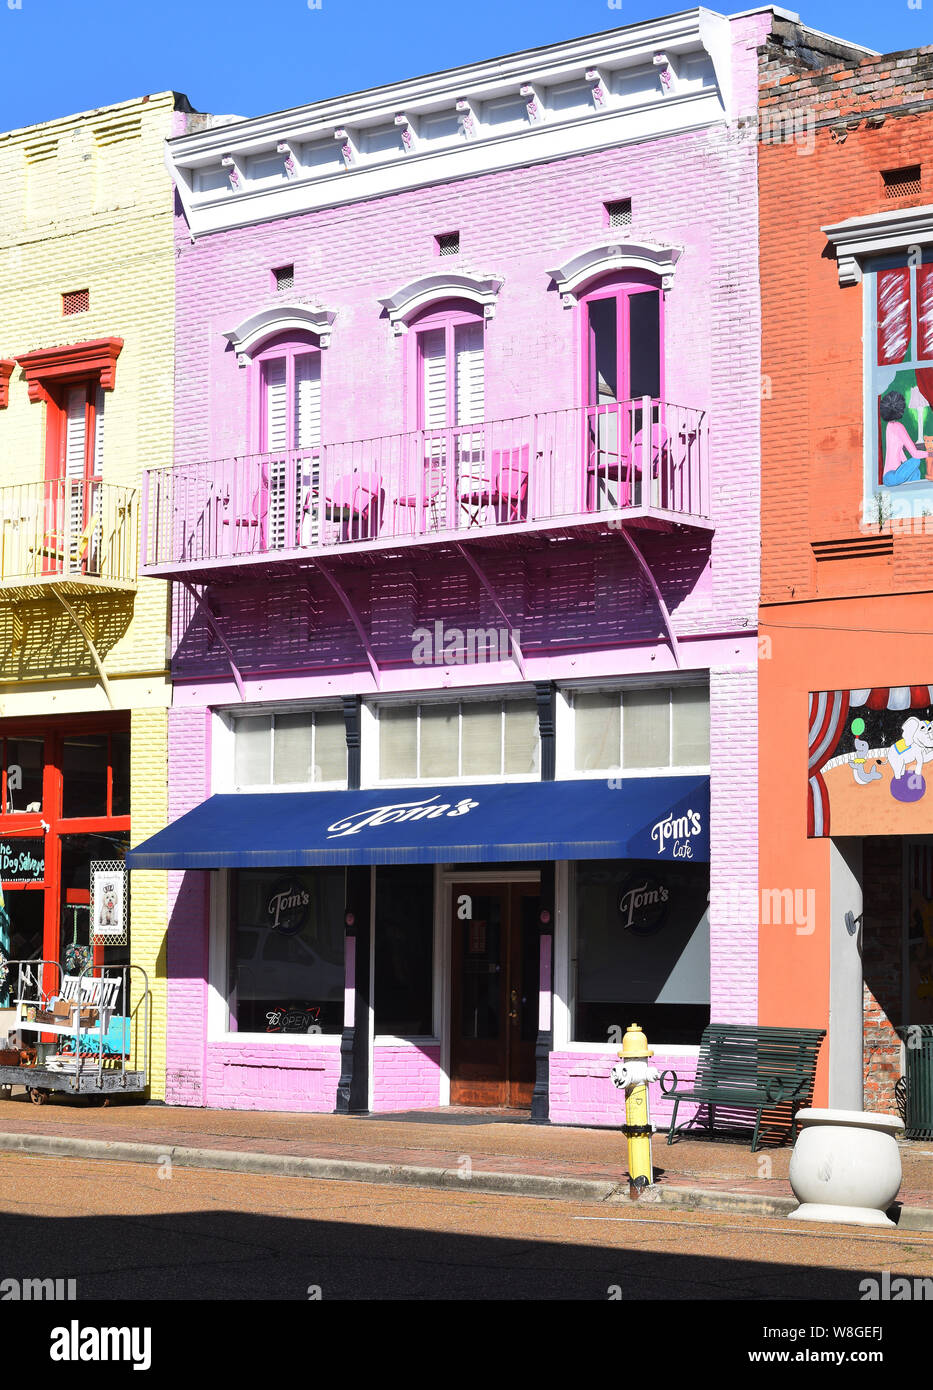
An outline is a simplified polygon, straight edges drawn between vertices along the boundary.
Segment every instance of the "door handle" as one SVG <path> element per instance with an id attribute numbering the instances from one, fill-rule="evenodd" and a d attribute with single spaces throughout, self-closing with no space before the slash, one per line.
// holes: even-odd
<path id="1" fill-rule="evenodd" d="M 518 1019 L 518 1012 L 517 1008 L 518 998 L 518 990 L 513 988 L 511 991 L 510 996 L 511 1008 L 508 1015 L 510 1019 L 514 1021 Z"/>

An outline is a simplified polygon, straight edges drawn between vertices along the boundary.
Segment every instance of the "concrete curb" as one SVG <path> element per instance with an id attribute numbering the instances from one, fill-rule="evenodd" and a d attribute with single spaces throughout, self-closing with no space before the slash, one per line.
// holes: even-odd
<path id="1" fill-rule="evenodd" d="M 322 1180 L 362 1182 L 473 1191 L 597 1203 L 624 1203 L 631 1206 L 628 1182 L 528 1174 L 475 1171 L 465 1179 L 460 1169 L 374 1163 L 363 1161 L 232 1150 L 216 1150 L 38 1134 L 0 1134 L 0 1150 L 32 1155 L 160 1165 L 169 1160 L 177 1166 Z M 650 1188 L 638 1201 L 639 1205 L 761 1216 L 785 1217 L 798 1206 L 795 1198 L 661 1185 Z M 902 1207 L 897 1229 L 933 1232 L 933 1208 Z"/>

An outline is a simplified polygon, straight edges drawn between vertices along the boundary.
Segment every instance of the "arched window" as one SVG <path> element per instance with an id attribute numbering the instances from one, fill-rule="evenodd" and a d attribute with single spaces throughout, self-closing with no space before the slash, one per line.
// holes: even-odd
<path id="1" fill-rule="evenodd" d="M 649 273 L 632 271 L 623 278 L 615 276 L 604 279 L 581 296 L 584 325 L 585 368 L 584 373 L 585 404 L 590 406 L 636 400 L 646 396 L 657 402 L 663 397 L 662 298 L 659 280 Z"/>
<path id="2" fill-rule="evenodd" d="M 274 336 L 253 355 L 253 369 L 257 374 L 255 404 L 255 449 L 261 454 L 314 448 L 321 443 L 321 351 L 309 334 L 286 334 Z"/>
<path id="3" fill-rule="evenodd" d="M 482 315 L 469 303 L 462 301 L 446 301 L 425 310 L 410 326 L 410 340 L 413 344 L 416 390 L 414 427 L 428 431 L 452 429 L 483 423 L 485 407 L 484 324 Z"/>
<path id="4" fill-rule="evenodd" d="M 634 270 L 602 278 L 580 295 L 580 311 L 583 317 L 583 388 L 588 437 L 587 508 L 623 506 L 650 496 L 644 486 L 657 472 L 668 437 L 663 402 L 663 298 L 659 279 L 650 272 Z"/>

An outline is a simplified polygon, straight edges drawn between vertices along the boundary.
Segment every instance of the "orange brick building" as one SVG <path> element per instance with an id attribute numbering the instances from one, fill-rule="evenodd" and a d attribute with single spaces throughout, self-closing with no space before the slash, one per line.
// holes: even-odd
<path id="1" fill-rule="evenodd" d="M 894 1111 L 903 1055 L 897 1027 L 933 1021 L 933 500 L 933 70 L 933 48 L 854 59 L 850 51 L 815 53 L 797 25 L 776 21 L 768 46 L 760 51 L 759 154 L 762 304 L 762 551 L 759 822 L 761 826 L 759 955 L 760 1023 L 826 1026 L 815 1104 Z"/>

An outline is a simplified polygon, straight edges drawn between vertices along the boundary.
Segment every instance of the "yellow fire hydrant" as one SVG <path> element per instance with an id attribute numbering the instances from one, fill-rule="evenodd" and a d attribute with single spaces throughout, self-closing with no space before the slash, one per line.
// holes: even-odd
<path id="1" fill-rule="evenodd" d="M 649 1120 L 647 1082 L 658 1080 L 658 1070 L 649 1064 L 648 1059 L 654 1055 L 648 1046 L 646 1037 L 637 1024 L 633 1022 L 626 1031 L 619 1056 L 622 1060 L 612 1068 L 611 1076 L 616 1087 L 626 1091 L 626 1123 L 624 1127 L 628 1145 L 628 1164 L 631 1196 L 635 1199 L 654 1180 L 651 1156 L 651 1142 L 652 1126 Z"/>

